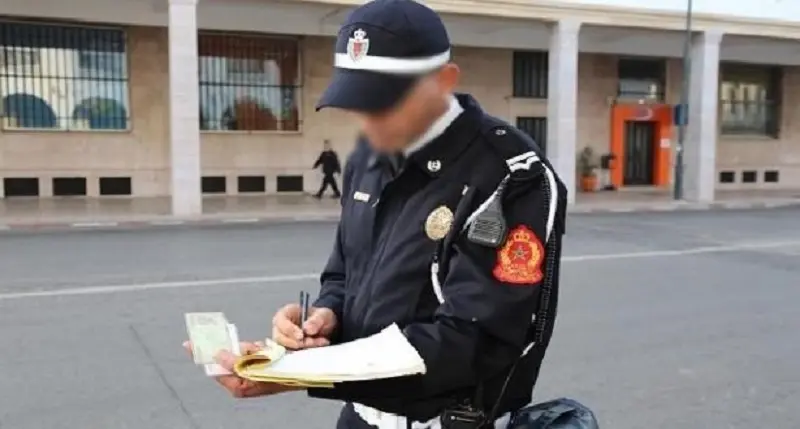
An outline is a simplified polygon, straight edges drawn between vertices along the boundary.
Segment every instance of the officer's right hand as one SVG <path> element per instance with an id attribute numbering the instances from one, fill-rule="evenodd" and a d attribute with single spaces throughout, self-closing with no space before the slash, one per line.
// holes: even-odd
<path id="1" fill-rule="evenodd" d="M 332 310 L 325 308 L 309 308 L 309 315 L 303 327 L 300 326 L 301 318 L 301 307 L 297 304 L 289 304 L 278 310 L 273 319 L 273 340 L 288 349 L 295 350 L 307 348 L 327 346 L 331 343 L 328 338 L 336 327 L 338 322 L 335 314 Z"/>

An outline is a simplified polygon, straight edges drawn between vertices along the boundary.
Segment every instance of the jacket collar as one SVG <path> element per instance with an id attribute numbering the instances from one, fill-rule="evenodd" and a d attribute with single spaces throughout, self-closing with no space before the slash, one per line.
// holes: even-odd
<path id="1" fill-rule="evenodd" d="M 431 125 L 425 133 L 424 133 L 407 147 L 404 152 L 407 157 L 438 137 L 442 135 L 447 129 L 461 114 L 464 110 L 457 98 L 451 95 L 449 103 L 448 110 Z"/>
<path id="2" fill-rule="evenodd" d="M 475 100 L 470 95 L 458 94 L 454 98 L 448 113 L 437 121 L 438 126 L 448 122 L 437 136 L 432 134 L 431 140 L 419 147 L 408 156 L 408 163 L 413 163 L 431 176 L 436 177 L 446 171 L 473 141 L 478 131 L 484 114 Z M 453 107 L 456 102 L 458 107 Z"/>

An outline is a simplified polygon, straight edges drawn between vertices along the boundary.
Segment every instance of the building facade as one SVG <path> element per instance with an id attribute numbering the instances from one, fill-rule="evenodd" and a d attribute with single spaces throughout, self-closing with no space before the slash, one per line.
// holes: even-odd
<path id="1" fill-rule="evenodd" d="M 331 75 L 334 35 L 350 8 L 360 1 L 178 0 L 75 0 L 71 2 L 7 0 L 0 7 L 0 179 L 0 197 L 78 195 L 172 196 L 175 214 L 198 213 L 203 193 L 248 194 L 309 191 L 319 183 L 310 166 L 327 138 L 343 156 L 350 150 L 357 130 L 341 112 L 312 109 Z M 679 102 L 683 77 L 684 1 L 664 0 L 658 8 L 627 0 L 494 1 L 441 0 L 426 2 L 442 13 L 454 43 L 454 58 L 463 70 L 462 90 L 473 94 L 489 112 L 519 126 L 538 141 L 574 191 L 576 182 L 576 157 L 586 148 L 618 156 L 610 179 L 619 186 L 668 187 L 672 185 L 677 135 L 673 106 Z M 741 1 L 697 0 L 690 47 L 689 104 L 684 156 L 686 198 L 709 201 L 718 189 L 800 189 L 800 10 L 788 0 Z"/>

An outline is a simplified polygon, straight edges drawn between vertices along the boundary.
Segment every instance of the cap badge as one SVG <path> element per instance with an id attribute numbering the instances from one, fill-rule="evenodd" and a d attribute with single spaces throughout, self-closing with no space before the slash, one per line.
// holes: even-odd
<path id="1" fill-rule="evenodd" d="M 369 48 L 369 39 L 366 38 L 367 33 L 362 29 L 358 29 L 353 33 L 353 37 L 349 38 L 347 46 L 347 54 L 354 62 L 358 62 L 366 56 Z"/>
<path id="2" fill-rule="evenodd" d="M 437 160 L 431 160 L 427 162 L 427 167 L 430 172 L 438 172 L 441 168 L 442 166 L 441 161 Z"/>

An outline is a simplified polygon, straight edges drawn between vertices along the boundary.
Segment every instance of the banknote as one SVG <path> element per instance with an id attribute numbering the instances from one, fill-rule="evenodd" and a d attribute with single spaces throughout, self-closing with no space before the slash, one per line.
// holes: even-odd
<path id="1" fill-rule="evenodd" d="M 234 340 L 229 329 L 229 324 L 223 313 L 207 312 L 209 313 L 186 313 L 185 318 L 187 330 L 192 346 L 193 357 L 196 364 L 214 364 L 214 358 L 221 350 L 234 351 Z"/>
<path id="2" fill-rule="evenodd" d="M 205 374 L 208 376 L 214 376 L 231 375 L 232 373 L 219 365 L 219 364 L 214 363 L 204 365 Z M 240 350 L 238 334 L 238 330 L 234 324 L 228 324 L 228 328 L 232 343 L 232 349 L 230 350 L 233 354 L 238 356 L 241 354 Z"/>

